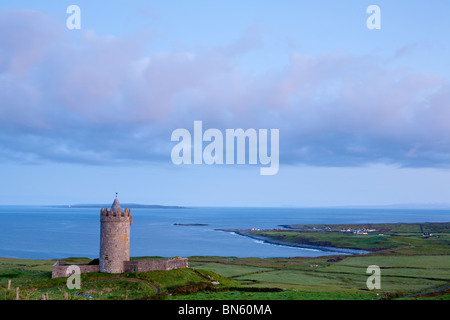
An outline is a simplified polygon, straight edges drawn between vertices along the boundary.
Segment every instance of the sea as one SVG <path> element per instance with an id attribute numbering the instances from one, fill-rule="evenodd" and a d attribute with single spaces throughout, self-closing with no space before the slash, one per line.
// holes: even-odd
<path id="1" fill-rule="evenodd" d="M 169 209 L 165 208 L 140 208 L 132 209 L 133 223 L 131 227 L 130 256 L 135 257 L 143 256 L 182 257 L 198 256 L 253 257 L 265 258 L 274 257 L 313 257 L 337 254 L 332 251 L 284 246 L 271 244 L 217 229 L 266 229 L 281 228 L 280 225 L 299 224 L 328 224 L 442 222 L 450 222 L 450 209 L 401 209 L 357 208 L 252 208 L 194 207 Z M 79 257 L 98 258 L 100 238 L 100 208 L 78 208 L 42 206 L 0 206 L 0 257 L 32 259 L 61 259 L 69 257 Z"/>

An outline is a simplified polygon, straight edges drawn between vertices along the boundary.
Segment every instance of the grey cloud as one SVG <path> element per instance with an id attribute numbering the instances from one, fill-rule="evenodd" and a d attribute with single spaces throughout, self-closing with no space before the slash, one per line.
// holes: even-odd
<path id="1" fill-rule="evenodd" d="M 292 55 L 290 63 L 278 70 L 269 70 L 256 79 L 249 76 L 235 64 L 236 57 L 250 50 L 259 50 L 259 31 L 251 30 L 236 43 L 198 52 L 181 51 L 143 54 L 142 44 L 151 40 L 139 34 L 126 37 L 101 37 L 87 30 L 76 40 L 54 30 L 55 21 L 37 12 L 0 13 L 0 27 L 10 25 L 12 19 L 23 27 L 0 35 L 0 158 L 9 161 L 41 162 L 46 161 L 84 163 L 95 165 L 169 161 L 172 144 L 170 137 L 172 131 L 180 127 L 192 129 L 193 120 L 202 120 L 205 127 L 230 128 L 280 129 L 280 160 L 285 163 L 330 166 L 356 166 L 377 162 L 390 163 L 402 166 L 439 167 L 447 165 L 450 154 L 449 128 L 448 124 L 450 93 L 448 81 L 433 74 L 418 73 L 412 69 L 386 67 L 382 58 L 368 59 L 341 52 L 334 52 L 320 56 L 311 56 L 298 53 Z M 40 28 L 34 28 L 35 21 L 30 16 L 39 18 Z M 408 49 L 400 48 L 398 54 Z"/>

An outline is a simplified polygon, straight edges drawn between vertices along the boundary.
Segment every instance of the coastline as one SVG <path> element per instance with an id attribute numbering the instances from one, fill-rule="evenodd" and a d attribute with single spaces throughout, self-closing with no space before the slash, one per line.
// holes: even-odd
<path id="1" fill-rule="evenodd" d="M 330 252 L 335 252 L 341 254 L 348 254 L 352 255 L 365 254 L 373 253 L 371 251 L 359 249 L 343 248 L 328 246 L 320 246 L 303 244 L 299 244 L 271 239 L 261 236 L 250 234 L 250 231 L 245 229 L 214 229 L 217 231 L 227 232 L 235 234 L 246 237 L 266 243 L 270 244 L 277 245 L 307 249 L 311 249 Z"/>

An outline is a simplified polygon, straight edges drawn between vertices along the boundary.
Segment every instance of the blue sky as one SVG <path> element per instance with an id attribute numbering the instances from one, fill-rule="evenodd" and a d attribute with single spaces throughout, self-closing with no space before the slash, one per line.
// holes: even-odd
<path id="1" fill-rule="evenodd" d="M 0 204 L 56 204 L 109 202 L 118 191 L 122 202 L 176 205 L 285 206 L 381 205 L 397 203 L 449 203 L 450 117 L 450 50 L 448 40 L 450 3 L 445 2 L 431 3 L 424 1 L 254 1 L 98 1 L 1 1 L 0 6 L 0 175 Z M 259 166 L 218 165 L 176 166 L 171 162 L 171 132 L 178 128 L 192 129 L 194 120 L 202 120 L 205 128 L 280 129 L 280 170 L 276 176 L 259 176 Z M 81 30 L 68 30 L 66 9 L 72 3 L 81 8 Z M 381 7 L 381 30 L 368 30 L 366 8 L 372 4 Z"/>

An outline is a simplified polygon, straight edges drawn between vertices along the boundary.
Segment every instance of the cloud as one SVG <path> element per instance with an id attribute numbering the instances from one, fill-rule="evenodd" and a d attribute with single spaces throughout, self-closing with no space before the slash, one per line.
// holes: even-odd
<path id="1" fill-rule="evenodd" d="M 280 129 L 280 159 L 283 163 L 328 166 L 356 166 L 380 162 L 405 166 L 436 167 L 447 166 L 450 155 L 449 126 L 450 87 L 448 81 L 436 75 L 416 71 L 412 68 L 389 68 L 381 57 L 356 56 L 346 52 L 335 52 L 314 56 L 293 51 L 287 65 L 279 69 L 268 69 L 256 78 L 238 66 L 237 59 L 248 52 L 261 50 L 261 36 L 257 28 L 251 29 L 235 43 L 204 49 L 198 52 L 188 51 L 146 52 L 145 47 L 151 47 L 151 39 L 144 34 L 132 34 L 120 37 L 98 35 L 90 29 L 74 36 L 50 17 L 37 11 L 2 11 L 0 15 L 0 28 L 12 31 L 0 33 L 0 159 L 19 162 L 38 162 L 47 161 L 95 164 L 115 164 L 170 161 L 171 131 L 180 127 L 191 129 L 194 120 L 202 120 L 205 126 L 222 129 L 231 128 Z M 412 49 L 418 50 L 415 45 L 398 49 L 394 56 L 402 56 Z"/>

